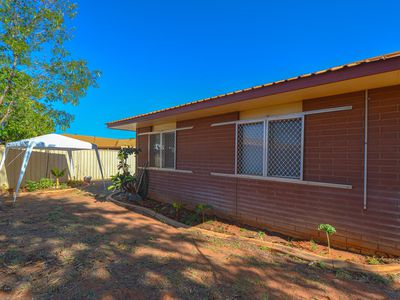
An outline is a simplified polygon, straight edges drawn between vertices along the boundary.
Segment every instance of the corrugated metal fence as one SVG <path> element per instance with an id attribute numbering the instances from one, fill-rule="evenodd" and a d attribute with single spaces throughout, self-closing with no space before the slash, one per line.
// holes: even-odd
<path id="1" fill-rule="evenodd" d="M 61 180 L 62 182 L 70 178 L 68 156 L 66 151 L 54 150 L 34 150 L 31 156 L 24 178 L 23 185 L 26 180 L 38 180 L 44 177 L 51 177 L 51 170 L 55 167 L 61 169 L 67 169 L 66 175 Z M 95 151 L 91 150 L 80 150 L 78 151 L 73 151 L 73 156 L 76 179 L 83 179 L 84 176 L 92 176 L 92 180 L 101 179 L 101 176 L 96 158 Z M 0 185 L 14 188 L 17 182 L 24 154 L 24 150 L 19 150 L 11 149 L 6 160 L 5 167 L 0 172 Z M 117 158 L 118 150 L 113 150 L 99 149 L 100 157 L 104 172 L 105 179 L 108 179 L 117 172 L 118 159 Z M 135 167 L 135 157 L 133 155 L 128 158 L 128 163 L 131 168 L 131 172 L 134 173 Z M 4 153 L 4 146 L 0 146 L 0 160 Z"/>

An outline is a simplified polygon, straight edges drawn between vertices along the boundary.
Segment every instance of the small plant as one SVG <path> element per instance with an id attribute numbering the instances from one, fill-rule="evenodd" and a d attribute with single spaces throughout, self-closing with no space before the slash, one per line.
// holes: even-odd
<path id="1" fill-rule="evenodd" d="M 270 248 L 264 245 L 260 245 L 262 246 L 259 246 L 259 249 L 263 251 L 267 251 L 272 250 Z"/>
<path id="2" fill-rule="evenodd" d="M 0 190 L 1 188 L 1 192 L 7 192 L 7 191 L 9 187 L 8 188 L 7 184 L 2 184 Z"/>
<path id="3" fill-rule="evenodd" d="M 339 269 L 336 272 L 335 276 L 339 279 L 350 280 L 352 279 L 352 275 L 346 271 Z"/>
<path id="4" fill-rule="evenodd" d="M 113 191 L 117 190 L 125 192 L 132 193 L 134 192 L 133 185 L 136 181 L 136 177 L 130 174 L 122 174 L 118 173 L 118 174 L 111 176 L 111 179 L 112 183 L 108 188 L 108 190 L 112 190 Z"/>
<path id="5" fill-rule="evenodd" d="M 51 173 L 56 179 L 56 188 L 58 189 L 60 185 L 59 179 L 65 175 L 66 169 L 61 170 L 56 167 L 52 169 L 51 168 Z"/>
<path id="6" fill-rule="evenodd" d="M 26 190 L 30 192 L 37 191 L 39 188 L 39 183 L 35 181 L 29 180 L 27 180 L 25 184 L 25 186 Z"/>
<path id="7" fill-rule="evenodd" d="M 205 213 L 213 208 L 211 207 L 213 206 L 206 204 L 198 204 L 195 209 L 197 214 L 202 216 L 202 221 L 204 224 L 205 220 Z"/>
<path id="8" fill-rule="evenodd" d="M 59 188 L 62 189 L 67 189 L 69 186 L 65 183 L 61 183 Z"/>
<path id="9" fill-rule="evenodd" d="M 48 189 L 54 187 L 54 181 L 52 179 L 48 178 L 41 178 L 38 183 L 39 187 L 39 189 Z"/>
<path id="10" fill-rule="evenodd" d="M 317 261 L 315 264 L 315 266 L 321 269 L 327 269 L 327 265 L 323 262 L 321 261 Z"/>
<path id="11" fill-rule="evenodd" d="M 68 186 L 71 187 L 79 187 L 83 185 L 84 183 L 84 181 L 80 180 L 72 179 L 74 180 L 69 180 L 67 183 Z"/>
<path id="12" fill-rule="evenodd" d="M 266 234 L 264 234 L 266 233 L 262 231 L 258 231 L 257 236 L 258 234 L 259 239 L 263 240 Z"/>
<path id="13" fill-rule="evenodd" d="M 336 233 L 336 228 L 329 224 L 320 224 L 317 229 L 320 231 L 324 231 L 326 234 L 328 246 L 328 252 L 330 255 L 330 236 L 331 236 Z"/>
<path id="14" fill-rule="evenodd" d="M 199 221 L 199 217 L 198 214 L 190 214 L 188 215 L 183 219 L 183 223 L 187 225 L 191 226 Z"/>
<path id="15" fill-rule="evenodd" d="M 108 187 L 108 190 L 116 191 L 117 190 L 121 192 L 128 193 L 136 193 L 135 185 L 136 181 L 136 177 L 130 173 L 129 169 L 130 167 L 127 162 L 128 157 L 133 154 L 137 155 L 141 150 L 136 148 L 131 147 L 127 147 L 119 150 L 117 157 L 119 161 L 117 167 L 118 171 L 117 175 L 111 176 L 112 185 Z"/>
<path id="16" fill-rule="evenodd" d="M 368 264 L 373 265 L 377 265 L 381 264 L 381 261 L 377 258 L 374 256 L 370 257 L 367 257 L 366 259 Z"/>
<path id="17" fill-rule="evenodd" d="M 172 203 L 172 207 L 174 208 L 176 216 L 176 219 L 178 219 L 179 215 L 179 213 L 184 206 L 184 204 L 180 202 L 175 201 Z"/>
<path id="18" fill-rule="evenodd" d="M 316 251 L 317 250 L 317 246 L 316 242 L 312 239 L 310 241 L 310 247 L 312 251 Z"/>

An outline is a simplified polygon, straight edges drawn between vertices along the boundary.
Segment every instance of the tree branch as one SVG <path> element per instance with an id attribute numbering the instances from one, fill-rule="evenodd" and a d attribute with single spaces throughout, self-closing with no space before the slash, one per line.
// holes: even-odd
<path id="1" fill-rule="evenodd" d="M 15 75 L 16 66 L 17 66 L 18 57 L 14 55 L 14 58 L 10 75 L 9 79 L 7 80 L 7 84 L 1 96 L 0 97 L 0 105 L 2 105 L 5 97 L 10 89 L 12 84 L 12 81 Z"/>
<path id="2" fill-rule="evenodd" d="M 3 116 L 0 121 L 0 125 L 3 124 L 4 124 L 4 123 L 8 118 L 10 114 L 12 106 L 14 105 L 14 100 L 12 100 L 9 104 L 7 108 L 6 112 Z"/>

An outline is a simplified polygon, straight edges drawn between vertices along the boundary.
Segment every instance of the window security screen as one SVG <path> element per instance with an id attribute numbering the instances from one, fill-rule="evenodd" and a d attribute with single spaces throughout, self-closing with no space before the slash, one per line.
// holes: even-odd
<path id="1" fill-rule="evenodd" d="M 268 143 L 267 156 L 268 160 L 267 165 L 268 169 L 267 176 L 289 178 L 295 178 L 299 179 L 301 175 L 302 147 L 302 121 L 301 117 L 296 119 L 290 119 L 270 121 L 268 123 Z"/>
<path id="2" fill-rule="evenodd" d="M 238 126 L 237 149 L 237 174 L 256 175 L 263 175 L 263 160 L 264 128 L 264 122 L 257 123 L 239 124 Z"/>

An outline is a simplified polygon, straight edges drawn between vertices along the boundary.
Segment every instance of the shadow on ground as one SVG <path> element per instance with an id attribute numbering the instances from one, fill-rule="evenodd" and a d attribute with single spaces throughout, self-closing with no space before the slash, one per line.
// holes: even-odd
<path id="1" fill-rule="evenodd" d="M 394 299 L 400 296 L 394 284 L 381 277 L 352 274 L 342 271 L 330 272 L 320 265 L 310 266 L 302 261 L 273 253 L 267 248 L 261 248 L 233 239 L 220 239 L 173 228 L 157 221 L 109 203 L 97 201 L 85 191 L 48 195 L 24 196 L 19 199 L 14 208 L 4 202 L 0 208 L 0 265 L 1 299 L 20 298 L 116 299 L 294 299 Z"/>

